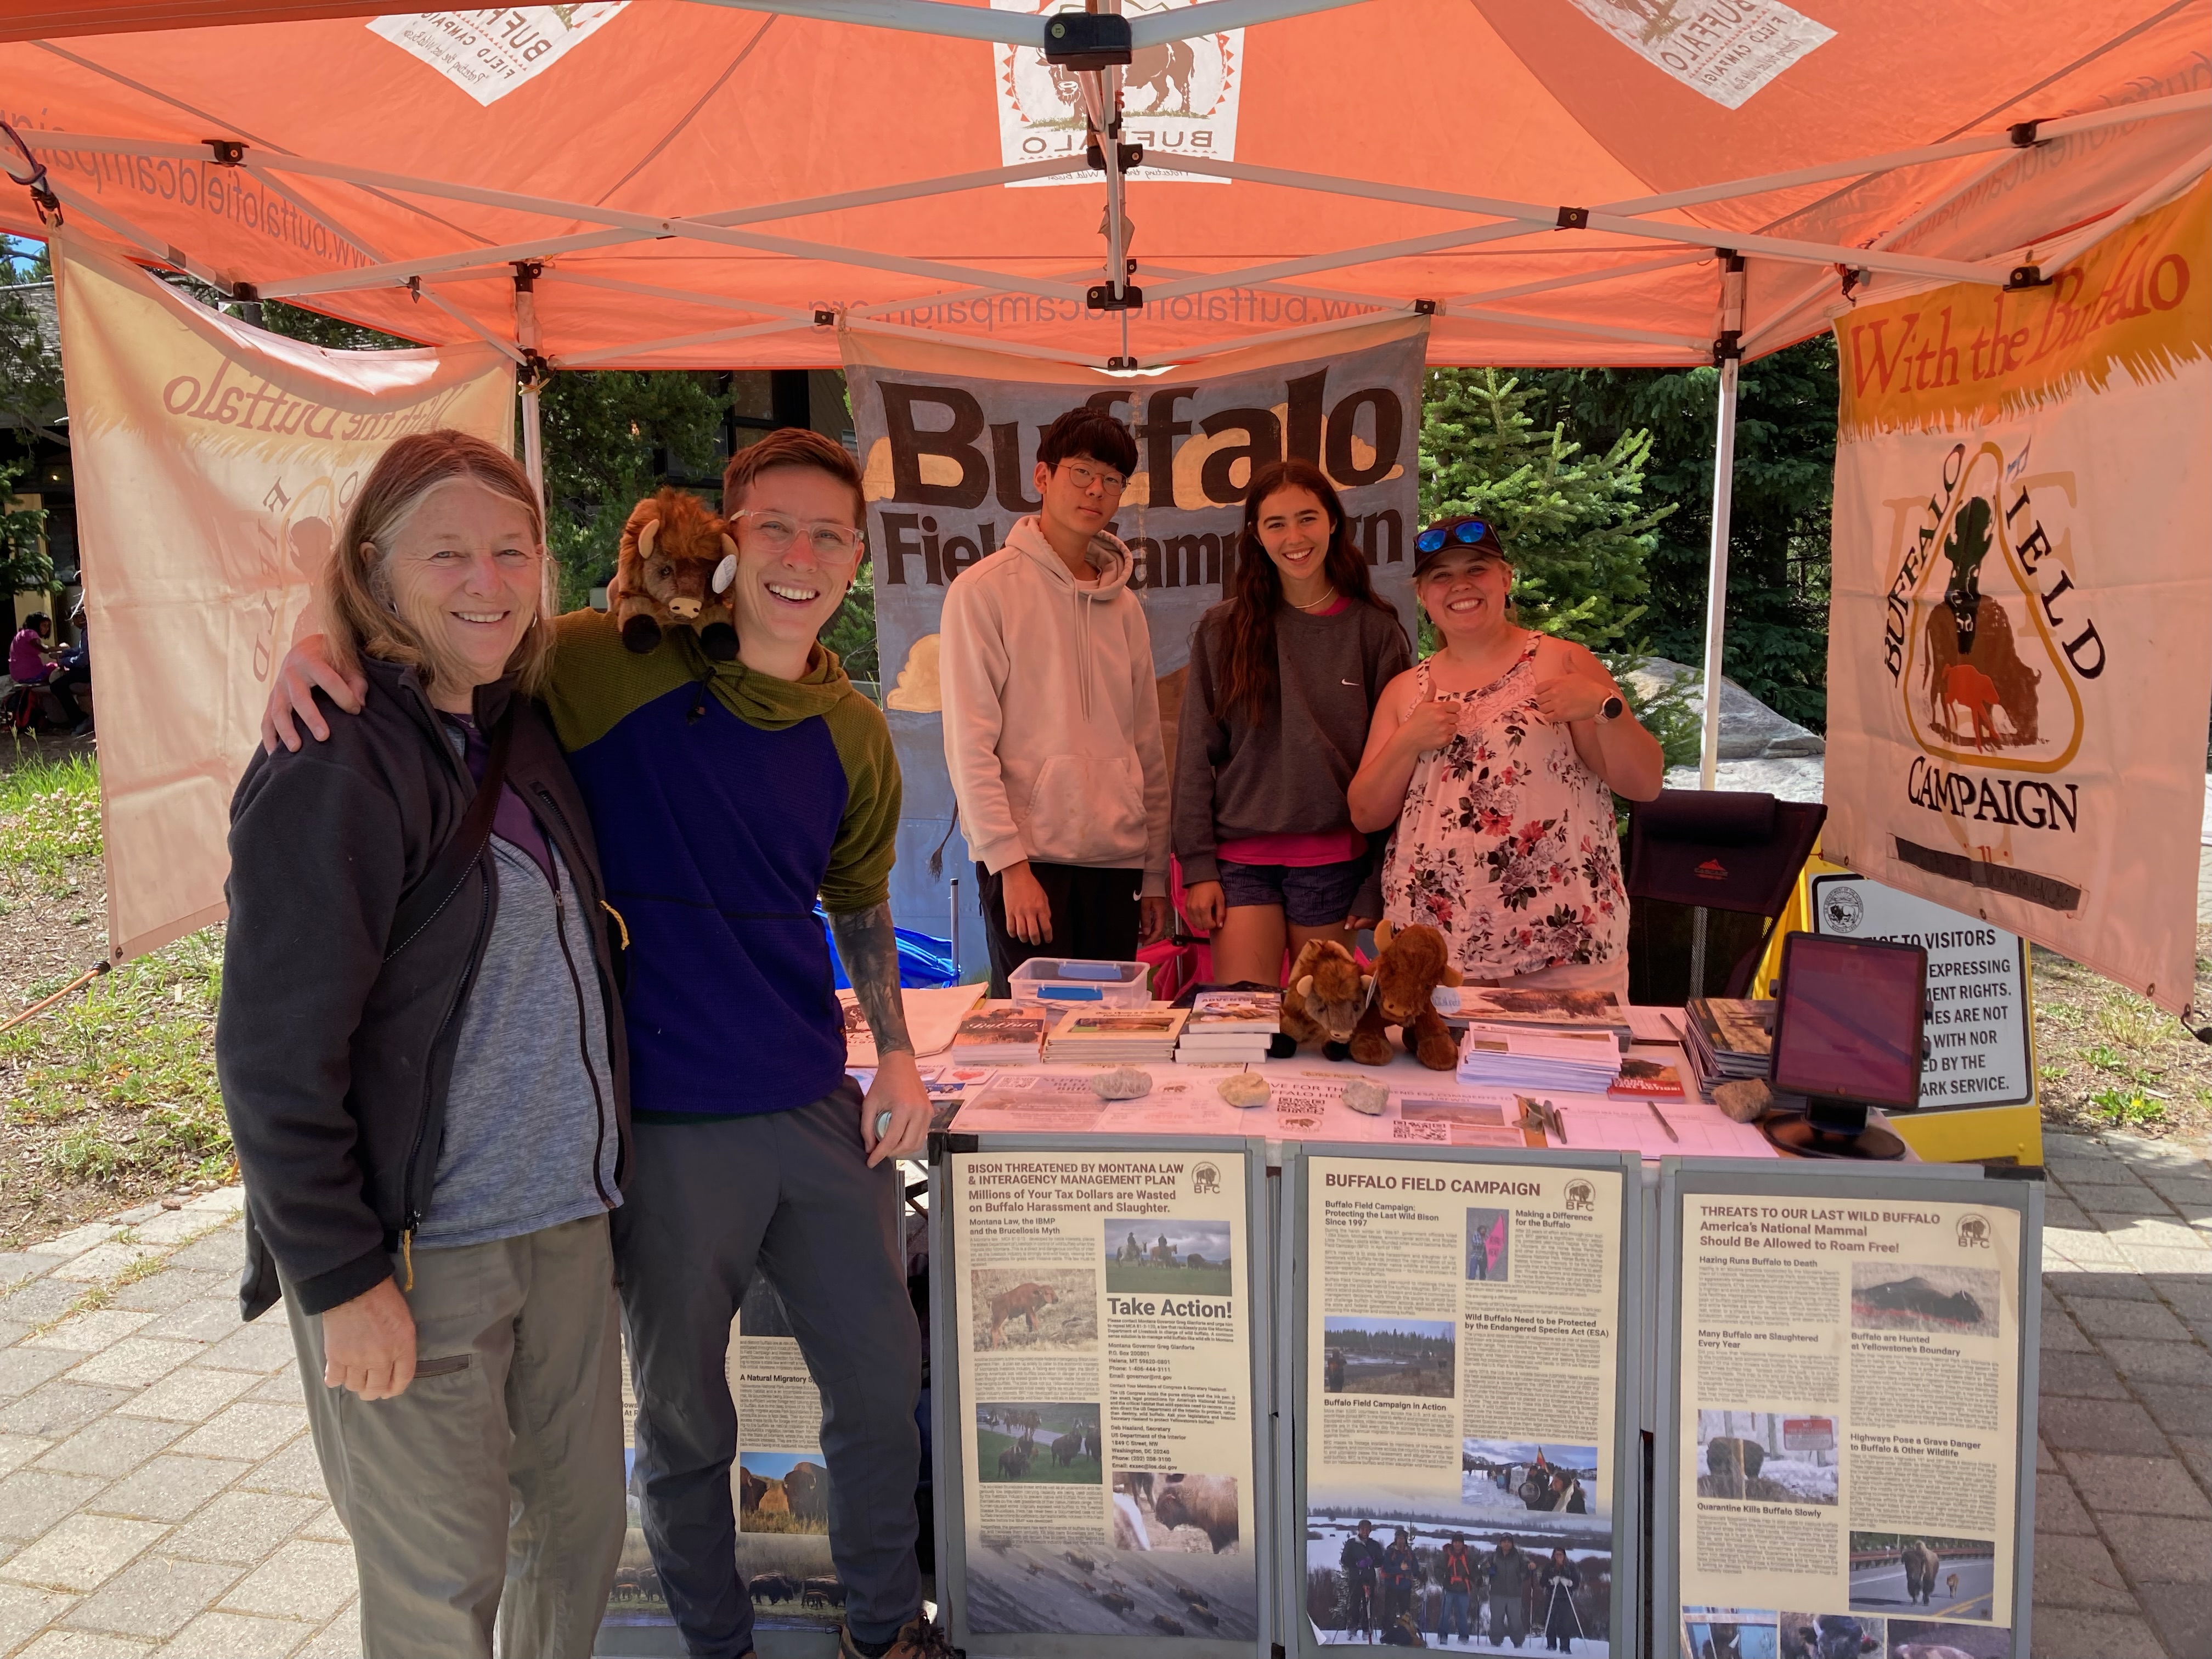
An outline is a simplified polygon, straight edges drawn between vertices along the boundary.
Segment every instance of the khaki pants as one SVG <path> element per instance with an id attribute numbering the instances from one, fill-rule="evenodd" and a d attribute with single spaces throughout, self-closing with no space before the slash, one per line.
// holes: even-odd
<path id="1" fill-rule="evenodd" d="M 369 1659 L 489 1659 L 496 1614 L 501 1652 L 521 1659 L 587 1659 L 617 1566 L 625 1529 L 618 1328 L 607 1218 L 595 1216 L 489 1243 L 414 1252 L 411 1305 L 417 1328 L 417 1375 L 398 1398 L 372 1402 L 323 1385 L 322 1322 L 286 1295 L 315 1445 L 333 1504 L 352 1538 L 360 1579 L 362 1643 Z"/>

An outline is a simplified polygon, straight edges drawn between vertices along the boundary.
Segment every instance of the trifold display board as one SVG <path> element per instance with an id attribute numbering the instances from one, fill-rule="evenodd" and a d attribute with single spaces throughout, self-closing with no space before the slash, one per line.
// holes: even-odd
<path id="1" fill-rule="evenodd" d="M 1463 1645 L 1539 1647 L 1564 1636 L 1575 1654 L 1633 1653 L 1642 1460 L 1634 1401 L 1643 1193 L 1635 1153 L 1314 1145 L 1285 1146 L 1280 1245 L 1284 1380 L 1279 1392 L 1285 1650 L 1303 1655 L 1347 1645 L 1437 1645 L 1445 1632 Z"/>
<path id="2" fill-rule="evenodd" d="M 1273 1641 L 1269 1547 L 1272 1314 L 1265 1143 L 1259 1140 L 1132 1136 L 940 1135 L 933 1146 L 933 1394 L 939 1585 L 954 1643 L 973 1655 L 1067 1659 L 1126 1652 L 1169 1659 L 1246 1659 Z"/>
<path id="3" fill-rule="evenodd" d="M 1660 1181 L 1660 1337 L 1653 1533 L 1654 1655 L 1957 1653 L 1964 1659 L 2027 1659 L 2029 1638 L 2042 1188 L 2039 1181 L 1991 1178 L 1968 1166 L 1764 1164 L 1755 1170 L 1718 1160 L 1667 1160 Z"/>

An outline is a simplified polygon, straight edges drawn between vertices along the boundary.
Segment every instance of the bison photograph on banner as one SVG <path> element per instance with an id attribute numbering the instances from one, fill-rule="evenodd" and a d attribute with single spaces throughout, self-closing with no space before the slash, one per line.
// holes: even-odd
<path id="1" fill-rule="evenodd" d="M 1834 516 L 1825 854 L 1864 874 L 2046 944 L 2179 1012 L 2191 998 L 2208 705 L 2212 689 L 2212 574 L 2204 539 L 2212 503 L 2212 296 L 2205 268 L 2212 186 L 2203 184 L 2110 233 L 2042 286 L 1957 285 L 1858 306 L 1836 319 L 1841 387 Z"/>
<path id="2" fill-rule="evenodd" d="M 1248 482 L 1258 466 L 1288 454 L 1321 464 L 1334 483 L 1376 589 L 1413 632 L 1412 538 L 1418 528 L 1416 464 L 1426 320 L 1415 318 L 1218 356 L 1180 372 L 1121 375 L 960 348 L 852 333 L 846 337 L 848 385 L 863 467 L 884 699 L 906 786 L 892 901 L 903 925 L 943 928 L 945 890 L 927 861 L 942 844 L 945 868 L 956 875 L 966 864 L 965 846 L 946 841 L 954 814 L 942 750 L 938 657 L 939 618 L 948 583 L 1000 546 L 1015 521 L 1038 510 L 1033 477 L 1040 434 L 1063 411 L 1088 404 L 1129 423 L 1140 459 L 1109 527 L 1133 552 L 1131 586 L 1145 606 L 1158 683 L 1164 739 L 1171 757 L 1193 629 L 1232 579 Z"/>

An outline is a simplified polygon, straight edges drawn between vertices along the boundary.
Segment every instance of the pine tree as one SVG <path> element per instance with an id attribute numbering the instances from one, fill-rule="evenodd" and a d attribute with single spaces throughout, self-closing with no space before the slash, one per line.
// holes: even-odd
<path id="1" fill-rule="evenodd" d="M 1656 541 L 1655 528 L 1674 508 L 1647 509 L 1642 499 L 1644 467 L 1653 444 L 1647 431 L 1621 432 L 1601 453 L 1568 438 L 1565 422 L 1540 427 L 1531 407 L 1540 404 L 1539 388 L 1492 368 L 1431 370 L 1427 377 L 1419 459 L 1423 519 L 1474 514 L 1493 521 L 1515 561 L 1515 606 L 1523 623 L 1605 652 L 1633 647 L 1649 586 L 1645 568 Z"/>
<path id="2" fill-rule="evenodd" d="M 1741 368 L 1723 671 L 1762 702 L 1814 730 L 1824 730 L 1829 542 L 1837 400 L 1833 336 L 1825 332 Z M 1567 430 L 1595 446 L 1647 429 L 1657 440 L 1644 466 L 1646 495 L 1679 509 L 1659 531 L 1650 565 L 1651 608 L 1642 622 L 1655 654 L 1695 665 L 1702 662 L 1708 568 L 1717 371 L 1705 366 L 1692 369 L 1570 369 L 1534 372 L 1526 378 L 1544 397 L 1535 418 L 1565 421 Z"/>

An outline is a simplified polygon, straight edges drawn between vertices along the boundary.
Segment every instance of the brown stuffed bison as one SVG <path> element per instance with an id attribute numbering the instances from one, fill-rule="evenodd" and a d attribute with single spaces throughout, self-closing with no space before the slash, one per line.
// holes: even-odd
<path id="1" fill-rule="evenodd" d="M 1398 1024 L 1405 1048 L 1426 1067 L 1438 1071 L 1455 1069 L 1458 1044 L 1433 1005 L 1431 994 L 1437 986 L 1457 986 L 1463 976 L 1449 962 L 1449 949 L 1441 933 L 1425 924 L 1413 924 L 1394 931 L 1387 920 L 1378 923 L 1373 932 L 1379 953 L 1374 969 L 1376 993 L 1371 1030 L 1364 1028 L 1353 1037 L 1351 1057 L 1363 1064 L 1382 1065 L 1390 1058 L 1383 1025 Z"/>
<path id="2" fill-rule="evenodd" d="M 1372 977 L 1361 974 L 1353 954 L 1340 942 L 1316 937 L 1306 940 L 1291 969 L 1281 1006 L 1280 1029 L 1296 1042 L 1322 1042 L 1326 1057 L 1340 1060 L 1372 993 Z"/>
<path id="3" fill-rule="evenodd" d="M 666 487 L 634 507 L 622 534 L 617 569 L 621 592 L 617 617 L 623 644 L 634 653 L 649 653 L 659 644 L 664 629 L 681 626 L 695 629 L 702 652 L 711 659 L 727 662 L 737 655 L 738 641 L 733 611 L 723 597 L 736 575 L 737 547 L 726 523 L 690 493 Z"/>

